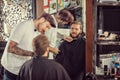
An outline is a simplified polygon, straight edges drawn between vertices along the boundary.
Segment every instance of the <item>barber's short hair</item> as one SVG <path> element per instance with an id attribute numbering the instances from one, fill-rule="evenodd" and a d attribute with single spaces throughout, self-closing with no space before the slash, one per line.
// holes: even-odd
<path id="1" fill-rule="evenodd" d="M 48 39 L 45 35 L 41 34 L 42 35 L 37 35 L 39 36 L 35 37 L 33 41 L 35 41 L 33 43 L 35 44 L 33 45 L 35 49 L 34 52 L 37 54 L 35 55 L 41 56 L 46 52 L 48 47 L 49 47 L 49 43 Z"/>
<path id="2" fill-rule="evenodd" d="M 53 18 L 50 14 L 43 12 L 39 18 L 38 19 L 42 18 L 43 17 L 49 22 L 52 27 L 56 27 L 55 22 Z"/>
<path id="3" fill-rule="evenodd" d="M 63 9 L 64 10 L 60 10 L 58 13 L 60 17 L 58 18 L 66 22 L 70 23 L 74 21 L 74 17 L 69 10 Z"/>

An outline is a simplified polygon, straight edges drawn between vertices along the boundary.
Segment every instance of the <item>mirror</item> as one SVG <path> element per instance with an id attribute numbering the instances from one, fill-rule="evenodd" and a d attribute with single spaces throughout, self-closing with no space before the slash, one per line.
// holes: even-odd
<path id="1" fill-rule="evenodd" d="M 5 39 L 3 40 L 7 41 L 8 38 L 14 25 L 15 25 L 20 22 L 25 20 L 33 18 L 32 11 L 33 6 L 32 5 L 32 1 L 34 0 L 8 0 L 10 1 L 4 0 L 3 3 L 4 3 L 4 7 L 2 8 L 3 18 L 4 18 L 3 21 L 3 33 L 5 33 Z M 73 15 L 75 19 L 75 21 L 81 22 L 82 26 L 82 31 L 86 33 L 85 30 L 86 32 L 86 13 L 85 15 L 86 9 L 86 0 L 51 0 L 50 4 L 49 1 L 50 0 L 44 0 L 44 10 L 52 15 L 61 10 L 64 8 L 70 11 Z M 68 24 L 64 25 L 58 24 L 58 32 L 63 35 L 68 36 L 70 36 L 70 32 L 71 28 L 70 29 L 71 24 Z M 73 54 L 72 56 L 70 57 L 74 56 L 73 57 L 75 60 L 75 62 L 69 65 L 73 65 L 75 66 L 75 68 L 71 68 L 74 69 L 78 69 L 78 70 L 74 70 L 77 72 L 79 69 L 80 68 L 76 67 L 76 65 L 73 64 L 76 64 L 81 65 L 85 64 L 85 61 L 81 62 L 79 62 L 80 59 L 82 61 L 84 58 L 85 60 L 85 54 L 84 55 L 84 57 L 82 57 L 78 55 Z M 72 50 L 75 50 L 72 52 L 76 53 L 74 51 L 77 51 L 79 53 L 81 52 L 82 54 L 82 51 L 79 51 L 84 47 L 86 46 L 83 43 L 82 46 L 78 47 L 79 45 L 79 43 L 73 44 L 71 43 L 73 42 L 69 43 L 73 45 L 70 45 L 71 49 L 70 48 L 70 52 L 71 54 Z M 62 43 L 60 39 L 57 39 L 58 44 L 57 42 L 56 46 L 59 47 L 60 44 Z M 71 37 L 74 37 L 74 41 L 77 41 L 76 37 L 73 36 Z M 85 53 L 85 50 L 84 49 L 83 53 Z M 76 33 L 72 34 L 74 35 L 75 34 L 76 36 Z M 73 70 L 72 74 L 75 71 Z M 73 60 L 71 59 L 67 61 Z M 69 48 L 69 47 L 70 46 L 66 47 Z M 75 22 L 74 25 L 76 24 Z M 77 38 L 79 37 L 78 35 Z M 84 68 L 85 70 L 85 65 Z M 76 61 L 77 59 L 78 61 Z M 82 65 L 81 67 L 83 67 Z M 77 57 L 74 57 L 75 56 Z"/>

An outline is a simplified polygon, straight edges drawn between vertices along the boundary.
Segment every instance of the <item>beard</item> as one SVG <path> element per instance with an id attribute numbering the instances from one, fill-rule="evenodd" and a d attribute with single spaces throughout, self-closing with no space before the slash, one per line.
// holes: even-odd
<path id="1" fill-rule="evenodd" d="M 80 34 L 81 33 L 77 34 L 79 35 L 73 36 L 72 33 L 70 33 L 70 37 L 74 38 L 78 38 Z"/>

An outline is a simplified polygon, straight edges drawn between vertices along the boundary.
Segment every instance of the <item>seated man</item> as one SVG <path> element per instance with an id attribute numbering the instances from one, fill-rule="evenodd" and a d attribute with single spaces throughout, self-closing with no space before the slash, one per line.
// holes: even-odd
<path id="1" fill-rule="evenodd" d="M 47 59 L 48 58 L 49 46 L 49 42 L 46 36 L 44 35 L 38 35 L 35 39 L 34 37 L 33 43 L 33 47 L 35 55 L 35 57 L 34 57 L 30 60 L 24 63 L 20 70 L 18 77 L 18 80 L 71 80 L 68 75 L 64 68 L 59 64 L 51 60 Z"/>
<path id="2" fill-rule="evenodd" d="M 63 66 L 66 70 L 71 78 L 71 80 L 86 80 L 84 79 L 85 67 L 85 40 L 84 36 L 83 38 L 84 34 L 82 30 L 82 26 L 80 22 L 73 22 L 70 28 L 70 35 L 73 39 L 74 40 L 70 42 L 64 41 L 62 42 L 59 48 L 60 51 L 58 55 L 57 53 L 55 60 L 61 64 L 63 65 Z"/>

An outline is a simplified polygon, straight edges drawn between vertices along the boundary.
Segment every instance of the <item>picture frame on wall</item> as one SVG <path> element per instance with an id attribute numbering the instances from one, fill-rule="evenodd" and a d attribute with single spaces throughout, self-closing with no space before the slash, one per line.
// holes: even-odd
<path id="1" fill-rule="evenodd" d="M 43 5 L 44 11 L 48 13 L 49 7 L 49 0 L 43 0 Z"/>
<path id="2" fill-rule="evenodd" d="M 62 0 L 58 0 L 57 5 L 58 3 L 58 11 L 64 8 L 64 2 L 66 1 Z"/>
<path id="3" fill-rule="evenodd" d="M 70 3 L 70 1 L 68 0 L 43 0 L 44 2 L 44 11 L 50 14 L 53 14 L 63 9 L 64 8 L 66 8 Z"/>
<path id="4" fill-rule="evenodd" d="M 57 11 L 58 5 L 57 7 L 58 3 L 57 5 L 57 0 L 50 0 L 49 3 L 49 8 L 48 13 L 52 14 L 57 12 L 58 10 Z"/>
<path id="5" fill-rule="evenodd" d="M 70 7 L 69 6 L 71 1 L 69 0 L 64 0 L 64 8 Z"/>
<path id="6" fill-rule="evenodd" d="M 44 0 L 44 8 L 48 8 L 49 6 L 49 0 Z"/>

